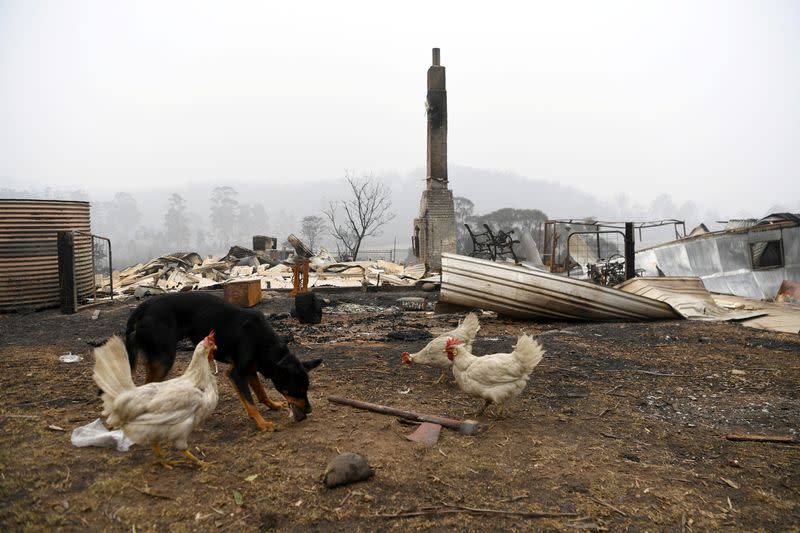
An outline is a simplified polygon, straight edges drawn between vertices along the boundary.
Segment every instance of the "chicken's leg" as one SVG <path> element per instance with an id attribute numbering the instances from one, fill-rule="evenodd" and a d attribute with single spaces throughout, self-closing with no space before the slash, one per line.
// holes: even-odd
<path id="1" fill-rule="evenodd" d="M 484 415 L 483 414 L 485 410 L 491 403 L 491 401 L 489 400 L 485 400 L 485 402 L 483 406 L 476 414 L 478 416 Z"/>
<path id="2" fill-rule="evenodd" d="M 165 468 L 172 469 L 177 462 L 168 460 L 162 451 L 158 443 L 153 441 L 152 447 L 156 456 L 156 462 L 160 464 Z"/>
<path id="3" fill-rule="evenodd" d="M 199 466 L 203 468 L 207 467 L 209 463 L 206 462 L 200 459 L 195 456 L 187 449 L 188 450 L 181 450 L 182 453 L 188 458 L 193 461 Z"/>
<path id="4" fill-rule="evenodd" d="M 440 375 L 438 379 L 433 382 L 433 384 L 442 384 L 446 382 L 446 379 L 447 375 L 446 370 L 442 370 Z"/>

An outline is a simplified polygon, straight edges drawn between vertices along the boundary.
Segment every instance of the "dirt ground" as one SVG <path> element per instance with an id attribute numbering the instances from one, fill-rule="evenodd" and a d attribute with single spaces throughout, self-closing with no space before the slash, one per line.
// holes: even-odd
<path id="1" fill-rule="evenodd" d="M 301 359 L 321 357 L 326 361 L 312 373 L 312 414 L 302 423 L 293 422 L 286 411 L 260 411 L 279 426 L 275 433 L 258 433 L 226 379 L 220 379 L 220 400 L 214 415 L 190 437 L 190 444 L 210 465 L 203 470 L 186 462 L 169 471 L 154 463 L 151 449 L 135 445 L 128 454 L 105 448 L 73 448 L 70 431 L 99 417 L 100 405 L 92 379 L 91 345 L 122 331 L 136 300 L 102 306 L 97 320 L 91 308 L 67 317 L 56 311 L 0 315 L 0 527 L 4 531 L 197 531 L 336 530 L 359 531 L 424 529 L 569 531 L 579 529 L 621 531 L 800 530 L 800 447 L 786 444 L 729 441 L 724 436 L 733 433 L 795 435 L 800 425 L 800 338 L 796 335 L 762 332 L 734 324 L 683 321 L 591 324 L 522 322 L 484 314 L 475 353 L 510 351 L 521 329 L 538 336 L 548 352 L 520 397 L 508 405 L 505 418 L 481 417 L 492 425 L 487 433 L 471 438 L 445 428 L 437 445 L 427 446 L 404 439 L 415 428 L 390 417 L 329 403 L 325 397 L 332 394 L 461 419 L 478 408 L 482 401 L 464 396 L 451 379 L 444 385 L 432 384 L 439 370 L 400 364 L 400 353 L 424 347 L 426 336 L 452 328 L 463 315 L 399 310 L 398 297 L 422 296 L 434 303 L 438 293 L 401 291 L 373 292 L 319 292 L 331 301 L 320 325 L 302 325 L 288 315 L 293 300 L 284 292 L 266 292 L 261 307 Z M 376 472 L 371 480 L 330 490 L 320 482 L 327 462 L 346 450 L 366 455 Z M 183 350 L 171 375 L 182 371 L 192 352 Z M 68 352 L 84 356 L 80 363 L 62 363 L 57 357 Z"/>

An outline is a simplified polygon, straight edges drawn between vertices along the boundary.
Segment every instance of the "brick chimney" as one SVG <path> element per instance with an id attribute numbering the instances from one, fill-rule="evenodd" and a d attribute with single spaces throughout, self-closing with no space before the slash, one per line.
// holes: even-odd
<path id="1" fill-rule="evenodd" d="M 456 243 L 454 205 L 452 192 L 448 187 L 447 150 L 447 101 L 445 69 L 440 63 L 440 49 L 433 48 L 432 66 L 428 68 L 426 105 L 427 121 L 427 165 L 426 188 L 422 191 L 419 216 L 414 221 L 414 231 L 412 239 L 415 256 L 426 265 L 428 270 L 441 270 L 441 254 L 445 252 L 456 253 Z"/>

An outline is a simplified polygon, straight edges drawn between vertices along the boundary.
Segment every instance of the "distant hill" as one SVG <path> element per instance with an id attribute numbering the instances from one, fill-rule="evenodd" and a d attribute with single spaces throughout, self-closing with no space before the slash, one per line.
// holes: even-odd
<path id="1" fill-rule="evenodd" d="M 522 209 L 539 209 L 552 218 L 597 217 L 608 210 L 608 206 L 593 196 L 570 186 L 551 181 L 528 178 L 510 173 L 465 167 L 455 167 L 450 172 L 450 185 L 455 195 L 468 198 L 474 202 L 477 212 L 484 213 L 507 207 Z"/>
<path id="2" fill-rule="evenodd" d="M 214 187 L 228 184 L 238 192 L 237 201 L 244 203 L 262 203 L 265 207 L 270 219 L 264 233 L 284 239 L 288 233 L 299 233 L 300 220 L 307 215 L 320 215 L 330 201 L 345 198 L 348 192 L 344 187 L 344 178 L 292 184 L 272 184 L 267 178 L 262 182 L 238 182 L 234 180 L 221 180 L 218 184 L 202 183 L 133 192 L 143 216 L 142 225 L 154 228 L 162 224 L 169 195 L 174 192 L 182 194 L 195 225 L 207 225 L 211 194 Z M 450 187 L 456 196 L 466 197 L 474 202 L 476 213 L 482 214 L 505 207 L 539 209 L 551 217 L 601 216 L 608 207 L 592 196 L 574 188 L 549 181 L 531 179 L 508 173 L 453 165 L 450 169 Z M 368 248 L 391 246 L 396 236 L 398 247 L 409 247 L 413 219 L 418 215 L 421 192 L 424 188 L 425 169 L 419 168 L 405 175 L 385 174 L 377 177 L 390 184 L 392 191 L 392 210 L 397 217 L 385 226 L 382 237 L 367 240 L 364 245 Z"/>

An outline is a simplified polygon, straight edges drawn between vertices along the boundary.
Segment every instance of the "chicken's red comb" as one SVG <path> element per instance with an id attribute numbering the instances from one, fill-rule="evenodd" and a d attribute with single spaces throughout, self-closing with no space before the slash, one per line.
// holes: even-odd
<path id="1" fill-rule="evenodd" d="M 446 342 L 445 350 L 446 349 L 447 349 L 454 345 L 462 344 L 460 343 L 463 342 L 459 339 L 454 337 L 450 337 Z"/>
<path id="2" fill-rule="evenodd" d="M 209 343 L 213 345 L 216 345 L 215 338 L 215 330 L 212 330 L 209 334 L 204 340 L 207 346 Z"/>

